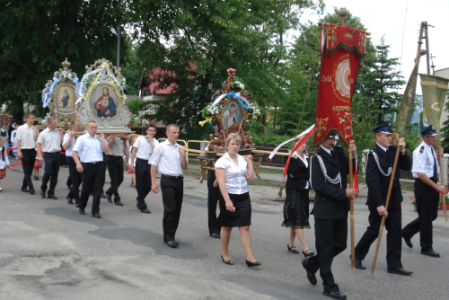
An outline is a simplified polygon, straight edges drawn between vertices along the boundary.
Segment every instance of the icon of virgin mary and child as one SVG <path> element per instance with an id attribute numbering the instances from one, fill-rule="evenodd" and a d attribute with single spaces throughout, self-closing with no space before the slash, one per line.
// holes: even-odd
<path id="1" fill-rule="evenodd" d="M 111 98 L 109 94 L 109 90 L 107 87 L 103 87 L 102 90 L 102 95 L 94 104 L 94 108 L 97 112 L 97 117 L 101 118 L 102 117 L 110 118 L 111 117 L 115 117 L 117 113 L 116 110 L 116 104 L 115 104 L 113 99 Z"/>
<path id="2" fill-rule="evenodd" d="M 222 122 L 224 126 L 224 131 L 229 134 L 230 133 L 234 133 L 238 132 L 240 119 L 242 118 L 238 114 L 238 112 L 236 108 L 236 103 L 234 102 L 230 102 L 230 106 L 229 103 L 226 107 L 222 117 Z"/>

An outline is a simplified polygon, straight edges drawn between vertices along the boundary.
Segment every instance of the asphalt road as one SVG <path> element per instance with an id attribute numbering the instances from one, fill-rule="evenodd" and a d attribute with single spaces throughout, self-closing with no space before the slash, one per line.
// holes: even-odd
<path id="1" fill-rule="evenodd" d="M 130 178 L 127 174 L 120 191 L 124 207 L 119 207 L 102 200 L 101 207 L 102 220 L 90 216 L 90 201 L 83 217 L 76 208 L 65 201 L 67 169 L 61 169 L 56 194 L 59 200 L 42 199 L 38 194 L 33 196 L 19 191 L 22 174 L 20 166 L 7 171 L 7 178 L 0 183 L 4 190 L 0 195 L 0 299 L 241 299 L 329 299 L 322 295 L 321 279 L 316 286 L 311 286 L 301 265 L 302 255 L 287 253 L 288 229 L 281 227 L 283 203 L 271 201 L 277 197 L 278 188 L 252 185 L 250 189 L 253 210 L 251 231 L 254 256 L 264 264 L 258 269 L 249 269 L 245 263 L 245 256 L 237 228 L 231 236 L 230 253 L 235 265 L 229 266 L 221 263 L 221 241 L 209 237 L 207 226 L 207 183 L 198 184 L 198 174 L 185 177 L 185 192 L 180 224 L 176 237 L 180 244 L 179 249 L 171 249 L 162 242 L 162 219 L 163 211 L 161 194 L 150 194 L 146 200 L 152 215 L 141 214 L 135 207 L 136 190 L 129 186 Z M 385 257 L 385 233 L 382 243 L 375 274 L 371 277 L 369 269 L 373 260 L 374 244 L 364 263 L 369 270 L 351 270 L 348 248 L 334 260 L 333 271 L 337 283 L 349 299 L 447 299 L 447 282 L 449 271 L 448 226 L 440 216 L 434 223 L 434 249 L 441 253 L 441 258 L 431 258 L 420 255 L 418 235 L 413 238 L 414 248 L 410 249 L 403 244 L 402 261 L 405 269 L 414 271 L 412 278 L 388 274 Z M 355 201 L 355 234 L 357 243 L 366 228 L 368 212 L 365 205 L 366 197 Z M 404 198 L 402 224 L 406 224 L 416 217 L 407 194 Z M 310 249 L 315 252 L 313 228 L 305 232 Z M 41 182 L 34 181 L 37 192 Z M 312 215 L 310 219 L 312 228 L 314 220 Z"/>

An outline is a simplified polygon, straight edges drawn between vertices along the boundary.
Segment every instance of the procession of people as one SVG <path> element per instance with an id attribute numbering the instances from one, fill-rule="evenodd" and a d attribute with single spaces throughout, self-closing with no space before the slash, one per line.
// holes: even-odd
<path id="1" fill-rule="evenodd" d="M 69 204 L 76 204 L 80 215 L 84 215 L 89 196 L 93 195 L 91 213 L 93 217 L 100 218 L 100 197 L 104 184 L 106 155 L 111 187 L 105 192 L 110 202 L 123 207 L 118 188 L 123 181 L 123 156 L 132 158 L 125 168 L 136 171 L 137 207 L 142 213 L 150 214 L 145 199 L 151 190 L 155 194 L 161 190 L 164 209 L 162 222 L 164 243 L 173 249 L 180 246 L 175 237 L 180 221 L 184 190 L 183 172 L 187 167 L 186 150 L 177 143 L 180 131 L 179 126 L 170 123 L 166 128 L 167 141 L 159 143 L 155 138 L 156 128 L 153 124 L 147 128 L 145 136 L 140 136 L 131 144 L 129 138 L 113 135 L 107 140 L 103 134 L 97 132 L 98 123 L 89 121 L 85 133 L 76 138 L 74 134 L 83 132 L 77 121 L 71 121 L 71 130 L 65 133 L 58 127 L 54 118 L 47 118 L 47 128 L 39 133 L 34 125 L 35 115 L 28 112 L 25 124 L 19 127 L 16 134 L 18 156 L 22 159 L 23 177 L 21 191 L 34 195 L 36 190 L 31 180 L 31 175 L 37 151 L 38 161 L 44 164 L 44 174 L 40 188 L 40 197 L 56 200 L 55 190 L 58 180 L 60 153 L 64 150 L 68 160 L 71 187 L 66 197 Z M 369 210 L 368 227 L 355 248 L 355 268 L 361 270 L 367 269 L 363 263 L 372 243 L 378 238 L 382 217 L 386 218 L 385 226 L 388 232 L 386 245 L 388 273 L 407 276 L 411 276 L 414 272 L 405 270 L 401 260 L 402 238 L 408 247 L 412 248 L 411 238 L 419 231 L 421 254 L 432 257 L 441 257 L 432 247 L 432 223 L 437 217 L 438 195 L 447 189 L 437 183 L 441 171 L 437 162 L 443 155 L 443 150 L 433 151 L 437 131 L 430 125 L 421 132 L 423 141 L 413 152 L 413 167 L 407 150 L 404 138 L 400 138 L 395 147 L 391 144 L 393 130 L 390 123 L 385 123 L 373 129 L 375 145 L 368 153 L 365 170 L 368 197 L 366 204 Z M 336 130 L 330 130 L 320 143 L 314 156 L 308 157 L 307 152 L 307 140 L 300 145 L 301 137 L 293 140 L 293 147 L 298 146 L 288 167 L 286 187 L 287 195 L 284 207 L 282 226 L 289 228 L 287 248 L 289 253 L 305 255 L 302 263 L 307 278 L 312 285 L 319 283 L 316 277 L 318 270 L 323 282 L 323 294 L 334 299 L 346 299 L 346 295 L 341 291 L 332 271 L 333 260 L 347 248 L 348 232 L 348 215 L 350 199 L 359 198 L 358 190 L 348 186 L 347 177 L 350 171 L 348 156 L 340 145 L 335 144 L 340 133 Z M 208 224 L 210 236 L 221 240 L 222 248 L 221 261 L 229 266 L 234 264 L 228 249 L 232 228 L 238 226 L 248 268 L 263 266 L 253 255 L 250 230 L 251 220 L 251 201 L 247 181 L 253 181 L 254 174 L 251 156 L 238 154 L 242 141 L 238 134 L 229 133 L 225 142 L 225 154 L 215 162 L 215 171 L 208 171 Z M 415 193 L 417 197 L 418 218 L 403 228 L 401 207 L 402 197 L 398 170 L 412 170 L 415 181 Z M 315 254 L 305 240 L 310 238 L 305 231 L 311 227 L 309 219 L 309 192 L 312 188 L 316 193 L 311 213 L 314 217 Z M 6 138 L 2 136 L 0 140 L 0 184 L 6 177 L 6 170 L 10 164 L 7 153 Z M 353 170 L 361 168 L 357 163 L 355 141 L 351 141 L 346 149 L 351 155 Z M 388 208 L 386 202 L 391 176 L 395 176 Z M 392 171 L 397 146 L 399 151 L 398 166 L 394 175 Z M 301 253 L 293 243 L 297 237 L 301 245 Z M 161 174 L 160 185 L 156 180 L 157 170 Z M 220 213 L 217 218 L 217 203 Z M 132 145 L 132 153 L 127 153 Z"/>

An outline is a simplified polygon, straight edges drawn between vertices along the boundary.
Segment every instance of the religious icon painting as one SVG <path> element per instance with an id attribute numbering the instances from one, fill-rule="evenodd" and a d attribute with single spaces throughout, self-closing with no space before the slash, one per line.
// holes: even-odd
<path id="1" fill-rule="evenodd" d="M 74 113 L 75 111 L 75 103 L 77 99 L 76 98 L 75 88 L 74 84 L 63 82 L 59 82 L 57 88 L 55 98 L 55 109 L 56 109 L 61 112 L 69 112 Z"/>
<path id="2" fill-rule="evenodd" d="M 113 66 L 111 62 L 105 59 L 100 59 L 95 61 L 90 67 L 86 67 L 86 71 L 80 83 L 80 98 L 77 100 L 80 106 L 77 112 L 77 119 L 81 126 L 86 126 L 90 120 L 97 121 L 99 132 L 114 131 L 112 132 L 126 131 L 132 119 L 132 115 L 127 106 L 126 101 L 126 97 L 123 92 L 126 85 L 126 80 L 121 74 L 120 69 Z"/>
<path id="3" fill-rule="evenodd" d="M 336 69 L 335 74 L 336 85 L 336 89 L 340 94 L 341 96 L 349 99 L 350 98 L 351 80 L 351 75 L 350 64 L 349 59 L 345 59 L 339 63 Z"/>
<path id="4" fill-rule="evenodd" d="M 116 117 L 119 110 L 119 107 L 121 102 L 112 85 L 104 83 L 100 83 L 92 91 L 90 96 L 89 103 L 92 113 L 98 118 L 104 118 L 111 119 Z"/>
<path id="5" fill-rule="evenodd" d="M 237 133 L 240 127 L 242 119 L 242 109 L 240 104 L 235 100 L 234 101 L 232 98 L 225 102 L 224 107 L 221 112 L 222 113 L 221 120 L 223 129 L 226 134 L 233 133 Z"/>
<path id="6" fill-rule="evenodd" d="M 66 58 L 64 62 L 61 63 L 63 68 L 58 71 L 54 72 L 53 79 L 47 82 L 42 92 L 42 102 L 44 108 L 48 107 L 49 111 L 46 118 L 43 120 L 43 124 L 46 124 L 46 121 L 49 116 L 56 118 L 59 126 L 70 126 L 70 122 L 76 119 L 77 107 L 76 103 L 78 95 L 78 87 L 79 87 L 77 75 L 69 68 L 71 64 Z"/>

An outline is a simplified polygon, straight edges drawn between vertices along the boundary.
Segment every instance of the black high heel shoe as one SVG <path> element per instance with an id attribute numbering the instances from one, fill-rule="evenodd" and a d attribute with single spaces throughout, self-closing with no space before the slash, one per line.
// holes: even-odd
<path id="1" fill-rule="evenodd" d="M 287 245 L 288 251 L 296 254 L 299 254 L 299 252 L 294 245 L 291 247 L 289 247 L 288 243 Z"/>
<path id="2" fill-rule="evenodd" d="M 308 250 L 304 251 L 302 251 L 302 252 L 305 257 L 306 258 L 314 255 L 315 253 L 311 251 L 310 250 L 309 248 Z"/>
<path id="3" fill-rule="evenodd" d="M 231 261 L 233 260 L 225 261 L 222 255 L 221 256 L 223 263 L 227 264 L 228 265 L 233 265 L 235 264 Z"/>
<path id="4" fill-rule="evenodd" d="M 256 261 L 257 262 L 251 262 L 247 260 L 246 261 L 247 266 L 251 268 L 252 267 L 256 267 L 261 266 L 261 263 Z"/>

